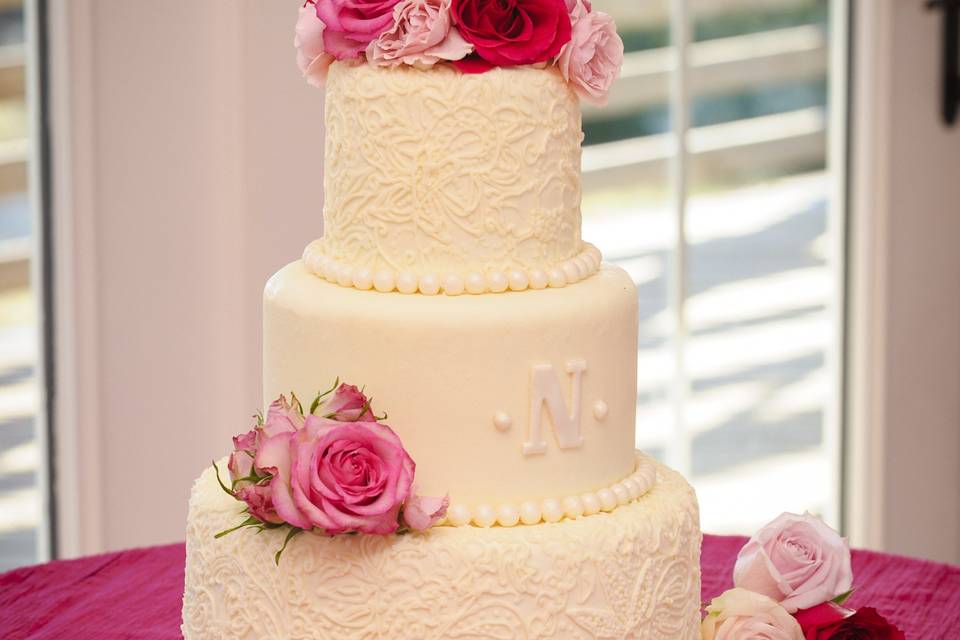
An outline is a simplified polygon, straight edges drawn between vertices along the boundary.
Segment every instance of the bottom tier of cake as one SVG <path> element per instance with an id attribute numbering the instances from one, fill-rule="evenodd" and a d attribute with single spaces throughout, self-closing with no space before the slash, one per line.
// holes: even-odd
<path id="1" fill-rule="evenodd" d="M 273 555 L 283 542 L 284 532 L 241 530 L 216 540 L 215 534 L 238 523 L 240 505 L 221 491 L 210 469 L 201 476 L 192 492 L 187 532 L 187 558 L 182 630 L 186 640 L 215 639 L 443 640 L 611 639 L 688 640 L 699 638 L 700 593 L 698 508 L 693 490 L 679 474 L 657 463 L 657 483 L 645 496 L 613 511 L 555 523 L 507 528 L 437 527 L 424 534 L 326 537 L 307 533 L 293 539 L 277 566 Z"/>

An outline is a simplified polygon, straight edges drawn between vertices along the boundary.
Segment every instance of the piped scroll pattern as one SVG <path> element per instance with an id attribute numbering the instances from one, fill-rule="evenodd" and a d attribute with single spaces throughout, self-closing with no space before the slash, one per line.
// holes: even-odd
<path id="1" fill-rule="evenodd" d="M 657 486 L 641 500 L 610 513 L 574 521 L 508 529 L 437 528 L 424 535 L 325 538 L 308 533 L 293 540 L 280 567 L 273 564 L 270 551 L 276 544 L 277 532 L 246 532 L 216 541 L 212 536 L 235 514 L 228 498 L 215 492 L 210 478 L 203 477 L 193 489 L 188 527 L 186 582 L 182 628 L 186 640 L 277 638 L 315 639 L 376 638 L 435 640 L 463 637 L 479 640 L 693 640 L 699 637 L 699 560 L 700 538 L 696 500 L 691 487 L 677 474 L 657 464 Z"/>
<path id="2" fill-rule="evenodd" d="M 447 67 L 424 71 L 409 67 L 387 70 L 337 63 L 331 67 L 327 85 L 324 229 L 323 256 L 342 266 L 379 272 L 430 274 L 530 271 L 563 264 L 581 251 L 580 180 L 581 120 L 579 102 L 556 69 L 495 69 L 483 75 L 464 75 Z"/>

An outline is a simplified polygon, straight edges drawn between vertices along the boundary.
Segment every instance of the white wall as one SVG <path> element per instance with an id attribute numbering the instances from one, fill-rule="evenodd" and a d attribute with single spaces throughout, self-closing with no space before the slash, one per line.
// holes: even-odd
<path id="1" fill-rule="evenodd" d="M 939 112 L 940 90 L 941 13 L 927 11 L 920 0 L 859 0 L 855 5 L 854 117 L 852 243 L 851 404 L 849 521 L 854 544 L 960 563 L 960 125 L 950 130 L 942 125 Z"/>
<path id="2" fill-rule="evenodd" d="M 68 555 L 183 539 L 189 485 L 209 461 L 229 449 L 229 437 L 247 427 L 260 402 L 260 292 L 270 274 L 300 253 L 321 231 L 322 93 L 305 85 L 296 70 L 292 42 L 297 3 L 220 0 L 55 0 L 51 4 L 55 266 L 58 323 L 57 480 L 62 552 Z"/>

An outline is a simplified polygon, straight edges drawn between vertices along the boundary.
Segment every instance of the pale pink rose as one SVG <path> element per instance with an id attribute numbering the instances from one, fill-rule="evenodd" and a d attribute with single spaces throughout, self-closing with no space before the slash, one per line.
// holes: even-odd
<path id="1" fill-rule="evenodd" d="M 292 401 L 288 402 L 285 396 L 282 395 L 270 405 L 262 429 L 264 438 L 270 438 L 277 434 L 294 432 L 303 427 L 304 419 L 299 401 L 292 395 Z"/>
<path id="2" fill-rule="evenodd" d="M 581 4 L 585 7 L 588 12 L 592 10 L 592 3 L 588 0 L 565 0 L 567 8 L 569 12 L 573 13 L 576 8 Z"/>
<path id="3" fill-rule="evenodd" d="M 370 409 L 370 404 L 368 398 L 356 386 L 343 383 L 339 386 L 330 399 L 323 404 L 320 413 L 330 419 L 345 422 L 354 422 L 358 421 L 373 422 L 375 419 Z"/>
<path id="4" fill-rule="evenodd" d="M 250 476 L 253 470 L 253 463 L 261 441 L 261 431 L 258 427 L 244 434 L 233 437 L 234 450 L 231 454 L 227 466 L 235 489 L 238 485 L 239 481 Z"/>
<path id="5" fill-rule="evenodd" d="M 798 622 L 779 604 L 766 596 L 743 589 L 736 588 L 730 590 L 715 598 L 706 609 L 707 613 L 701 624 L 701 640 L 803 640 L 802 630 Z"/>
<path id="6" fill-rule="evenodd" d="M 809 608 L 830 600 L 850 590 L 852 583 L 851 555 L 848 542 L 821 520 L 809 514 L 800 515 L 785 513 L 759 531 L 741 550 L 734 569 L 734 582 L 736 586 L 764 594 L 781 604 L 790 613 Z"/>
<path id="7" fill-rule="evenodd" d="M 400 0 L 315 0 L 316 13 L 325 26 L 323 35 L 325 51 L 331 54 L 338 60 L 358 58 L 364 53 L 370 42 L 377 38 L 393 24 L 393 9 Z"/>
<path id="8" fill-rule="evenodd" d="M 269 485 L 249 485 L 241 488 L 235 492 L 236 498 L 246 503 L 250 515 L 266 523 L 280 524 L 284 521 L 275 510 L 272 499 L 272 491 Z"/>
<path id="9" fill-rule="evenodd" d="M 397 531 L 400 507 L 410 494 L 416 465 L 404 449 L 400 440 L 390 428 L 376 422 L 341 422 L 310 416 L 302 430 L 294 434 L 282 434 L 268 440 L 261 448 L 256 465 L 275 474 L 270 484 L 275 511 L 284 521 L 303 529 L 319 528 L 329 535 L 352 532 L 386 535 Z"/>
<path id="10" fill-rule="evenodd" d="M 616 26 L 612 17 L 605 13 L 590 11 L 590 7 L 582 0 L 578 0 L 571 12 L 572 34 L 571 39 L 560 52 L 557 58 L 557 64 L 564 77 L 578 94 L 597 105 L 606 105 L 610 88 L 618 76 L 624 57 L 624 45 L 616 30 Z"/>
<path id="11" fill-rule="evenodd" d="M 451 0 L 402 0 L 394 9 L 394 25 L 369 44 L 367 51 L 367 61 L 379 66 L 396 66 L 403 64 L 421 67 L 429 67 L 440 61 L 460 60 L 472 52 L 473 48 L 452 25 L 450 10 Z"/>
<path id="12" fill-rule="evenodd" d="M 420 496 L 415 487 L 403 507 L 403 519 L 409 528 L 415 531 L 424 531 L 432 527 L 445 517 L 449 504 L 449 495 L 441 498 Z"/>
<path id="13" fill-rule="evenodd" d="M 325 25 L 318 17 L 312 2 L 308 2 L 301 6 L 295 30 L 294 45 L 297 49 L 297 65 L 309 84 L 320 87 L 326 79 L 328 68 L 335 58 L 326 52 L 324 46 L 324 35 Z"/>

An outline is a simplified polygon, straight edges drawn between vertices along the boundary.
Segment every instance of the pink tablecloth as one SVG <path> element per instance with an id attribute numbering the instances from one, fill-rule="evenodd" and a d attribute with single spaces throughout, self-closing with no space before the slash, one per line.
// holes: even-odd
<path id="1" fill-rule="evenodd" d="M 123 552 L 24 568 L 0 575 L 0 632 L 5 640 L 101 639 L 175 640 L 182 637 L 179 631 L 185 547 L 176 545 Z M 859 550 L 853 556 L 856 592 L 849 602 L 853 608 L 867 603 L 898 624 L 910 640 L 960 639 L 960 568 Z M 705 536 L 703 548 L 703 598 L 705 602 L 729 586 L 735 555 L 744 542 L 744 538 Z"/>

